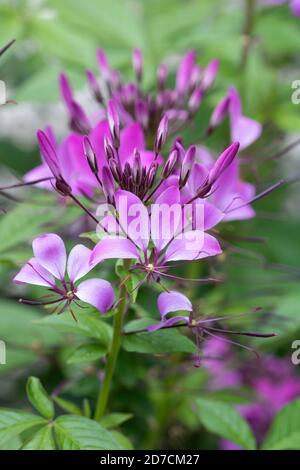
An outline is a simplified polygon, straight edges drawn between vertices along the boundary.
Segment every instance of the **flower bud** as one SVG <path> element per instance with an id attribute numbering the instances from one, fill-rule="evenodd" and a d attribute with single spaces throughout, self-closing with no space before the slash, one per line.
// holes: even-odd
<path id="1" fill-rule="evenodd" d="M 102 180 L 102 188 L 107 201 L 110 205 L 114 203 L 114 195 L 115 191 L 114 186 L 114 182 L 111 171 L 108 167 L 104 166 L 102 170 L 102 177 L 101 182 Z"/>
<path id="2" fill-rule="evenodd" d="M 236 156 L 240 146 L 239 142 L 234 142 L 226 149 L 224 151 L 219 157 L 210 171 L 209 176 L 209 182 L 212 186 L 216 181 L 221 175 L 229 166 L 232 162 Z"/>
<path id="3" fill-rule="evenodd" d="M 188 108 L 191 115 L 195 114 L 198 109 L 203 97 L 203 92 L 201 88 L 199 87 L 197 87 L 193 92 L 188 102 Z"/>
<path id="4" fill-rule="evenodd" d="M 109 168 L 111 172 L 113 177 L 117 183 L 120 183 L 122 176 L 119 165 L 115 158 L 111 158 L 108 163 L 109 163 Z"/>
<path id="5" fill-rule="evenodd" d="M 110 69 L 105 52 L 101 49 L 100 48 L 97 52 L 97 58 L 99 67 L 105 81 L 108 82 L 110 78 L 110 73 L 111 73 Z"/>
<path id="6" fill-rule="evenodd" d="M 178 153 L 179 153 L 177 149 L 174 149 L 170 154 L 163 168 L 161 175 L 162 179 L 164 179 L 168 178 L 173 171 L 177 162 L 178 157 Z"/>
<path id="7" fill-rule="evenodd" d="M 155 180 L 156 175 L 158 167 L 158 165 L 156 162 L 152 162 L 152 163 L 148 171 L 146 183 L 148 189 L 150 189 L 152 187 Z"/>
<path id="8" fill-rule="evenodd" d="M 139 151 L 136 149 L 134 149 L 134 155 L 132 168 L 132 172 L 135 182 L 137 183 L 139 182 L 141 177 L 142 167 L 141 159 Z"/>
<path id="9" fill-rule="evenodd" d="M 167 137 L 168 129 L 168 117 L 164 116 L 161 120 L 157 130 L 154 147 L 155 152 L 158 154 L 162 148 L 165 143 Z"/>
<path id="10" fill-rule="evenodd" d="M 184 187 L 189 177 L 194 164 L 196 153 L 196 146 L 192 145 L 188 149 L 183 159 L 182 165 L 181 168 L 179 184 L 180 188 Z"/>
<path id="11" fill-rule="evenodd" d="M 215 129 L 225 118 L 228 112 L 230 103 L 230 99 L 229 96 L 225 96 L 216 106 L 214 109 L 210 119 L 208 131 L 209 133 Z"/>
<path id="12" fill-rule="evenodd" d="M 91 90 L 96 100 L 101 104 L 105 103 L 104 102 L 103 99 L 98 82 L 94 74 L 91 70 L 87 70 L 86 72 L 86 76 Z"/>
<path id="13" fill-rule="evenodd" d="M 205 91 L 212 86 L 215 80 L 219 67 L 219 62 L 217 59 L 213 59 L 207 66 L 204 71 L 201 82 L 201 86 L 203 91 Z"/>
<path id="14" fill-rule="evenodd" d="M 46 133 L 41 130 L 37 130 L 37 138 L 41 154 L 45 162 L 48 166 L 53 175 L 58 180 L 61 176 L 60 168 L 59 167 L 57 155 L 55 150 Z"/>
<path id="15" fill-rule="evenodd" d="M 196 51 L 190 50 L 183 58 L 179 65 L 178 70 L 176 76 L 176 89 L 181 96 L 188 91 L 190 85 L 191 77 L 194 65 L 196 58 Z"/>
<path id="16" fill-rule="evenodd" d="M 92 172 L 96 175 L 98 174 L 98 164 L 95 152 L 91 143 L 88 137 L 84 136 L 83 142 L 84 152 L 85 155 L 90 168 Z"/>
<path id="17" fill-rule="evenodd" d="M 135 72 L 137 79 L 138 82 L 141 82 L 143 74 L 143 58 L 142 53 L 140 49 L 134 49 L 133 51 L 132 58 L 133 68 Z"/>
<path id="18" fill-rule="evenodd" d="M 145 101 L 141 100 L 139 100 L 136 102 L 135 111 L 136 120 L 141 123 L 144 129 L 146 129 L 148 127 L 149 119 L 149 109 L 148 105 Z"/>
<path id="19" fill-rule="evenodd" d="M 109 100 L 108 103 L 107 113 L 108 121 L 109 126 L 111 134 L 113 146 L 118 149 L 120 145 L 120 125 L 119 116 L 117 111 L 115 102 L 113 100 Z"/>
<path id="20" fill-rule="evenodd" d="M 109 161 L 110 159 L 115 157 L 115 153 L 114 150 L 110 137 L 107 135 L 105 135 L 104 138 L 104 150 L 107 160 Z"/>
<path id="21" fill-rule="evenodd" d="M 160 91 L 163 91 L 165 87 L 166 82 L 168 73 L 168 69 L 166 65 L 164 64 L 160 64 L 157 71 L 157 86 Z"/>

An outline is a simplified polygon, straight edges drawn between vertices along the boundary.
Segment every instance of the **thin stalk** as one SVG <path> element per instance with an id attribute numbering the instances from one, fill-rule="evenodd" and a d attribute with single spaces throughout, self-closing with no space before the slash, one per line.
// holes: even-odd
<path id="1" fill-rule="evenodd" d="M 254 22 L 255 14 L 255 8 L 256 0 L 245 0 L 245 18 L 243 32 L 243 46 L 241 62 L 241 70 L 245 70 L 248 61 L 251 44 L 253 37 Z"/>
<path id="2" fill-rule="evenodd" d="M 116 365 L 121 343 L 123 319 L 126 309 L 127 293 L 126 286 L 124 283 L 120 290 L 119 300 L 116 313 L 114 317 L 113 334 L 110 350 L 107 357 L 104 379 L 101 386 L 97 401 L 94 419 L 99 422 L 106 412 L 111 386 L 112 380 Z M 125 260 L 124 265 L 125 269 L 129 269 L 129 260 Z"/>

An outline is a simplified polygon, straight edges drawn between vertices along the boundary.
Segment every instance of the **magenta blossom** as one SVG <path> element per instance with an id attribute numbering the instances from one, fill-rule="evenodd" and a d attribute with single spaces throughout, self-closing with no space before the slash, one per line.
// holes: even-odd
<path id="1" fill-rule="evenodd" d="M 80 244 L 75 246 L 71 251 L 67 260 L 66 249 L 63 241 L 57 234 L 49 233 L 40 236 L 34 239 L 32 244 L 34 256 L 23 266 L 14 279 L 15 283 L 37 285 L 47 287 L 51 293 L 48 301 L 38 302 L 23 300 L 19 300 L 23 303 L 38 305 L 48 305 L 57 304 L 61 306 L 58 313 L 62 313 L 65 309 L 69 308 L 72 314 L 71 304 L 81 301 L 91 304 L 98 309 L 101 313 L 105 313 L 112 307 L 114 300 L 114 292 L 111 284 L 107 281 L 102 279 L 96 278 L 86 280 L 77 285 L 77 281 L 87 274 L 92 269 L 89 261 L 91 254 L 91 250 Z M 65 272 L 67 269 L 67 277 Z"/>
<path id="2" fill-rule="evenodd" d="M 190 316 L 175 316 L 168 318 L 166 317 L 171 313 L 181 311 L 192 312 L 193 307 L 189 299 L 184 295 L 178 292 L 172 291 L 168 292 L 164 292 L 159 295 L 157 303 L 159 312 L 161 316 L 161 320 L 159 323 L 152 325 L 148 327 L 148 331 L 152 332 L 162 328 L 170 327 L 179 323 L 188 324 L 191 322 Z"/>
<path id="3" fill-rule="evenodd" d="M 160 276 L 173 277 L 163 272 L 170 267 L 168 263 L 175 261 L 185 261 L 196 260 L 220 254 L 222 251 L 217 239 L 205 232 L 205 228 L 202 224 L 193 228 L 188 216 L 182 212 L 182 207 L 180 201 L 180 192 L 177 186 L 167 188 L 157 199 L 155 206 L 150 206 L 151 216 L 148 209 L 138 197 L 131 193 L 123 190 L 117 190 L 115 194 L 115 206 L 117 217 L 111 216 L 106 217 L 102 222 L 108 231 L 93 250 L 91 257 L 91 264 L 94 265 L 110 258 L 134 259 L 138 262 L 130 269 L 136 269 L 146 272 L 146 278 L 158 280 Z M 207 213 L 207 223 L 210 227 L 214 218 L 212 213 L 203 209 L 205 223 L 205 213 Z M 164 218 L 162 210 L 168 210 L 168 219 Z"/>

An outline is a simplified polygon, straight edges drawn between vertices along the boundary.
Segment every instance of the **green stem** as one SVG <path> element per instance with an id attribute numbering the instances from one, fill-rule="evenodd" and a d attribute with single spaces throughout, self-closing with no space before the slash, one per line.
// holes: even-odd
<path id="1" fill-rule="evenodd" d="M 119 301 L 116 313 L 114 316 L 113 335 L 110 350 L 107 357 L 104 379 L 102 383 L 97 402 L 94 419 L 99 422 L 105 414 L 109 398 L 112 380 L 117 360 L 121 342 L 123 319 L 126 309 L 127 291 L 124 283 L 120 290 Z M 124 260 L 124 267 L 128 268 L 128 263 Z"/>
<path id="2" fill-rule="evenodd" d="M 245 70 L 248 61 L 249 53 L 253 35 L 254 24 L 255 14 L 255 10 L 256 0 L 245 0 L 245 18 L 243 32 L 243 39 L 244 43 L 243 48 L 241 62 L 241 70 Z"/>

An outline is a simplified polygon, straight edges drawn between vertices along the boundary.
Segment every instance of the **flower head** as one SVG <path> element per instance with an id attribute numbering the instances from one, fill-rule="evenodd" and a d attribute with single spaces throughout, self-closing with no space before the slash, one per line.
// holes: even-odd
<path id="1" fill-rule="evenodd" d="M 32 244 L 34 256 L 25 264 L 14 278 L 14 281 L 19 284 L 32 284 L 47 287 L 51 294 L 48 301 L 38 302 L 20 299 L 22 303 L 45 305 L 57 304 L 60 309 L 58 313 L 62 313 L 65 309 L 69 308 L 72 314 L 71 304 L 81 301 L 91 304 L 95 307 L 103 314 L 112 307 L 114 300 L 114 292 L 112 286 L 108 281 L 97 278 L 89 279 L 78 284 L 76 282 L 92 270 L 89 261 L 91 254 L 91 250 L 80 244 L 75 246 L 71 251 L 67 260 L 66 250 L 62 239 L 57 235 L 53 233 L 49 233 L 40 236 L 34 239 Z"/>

